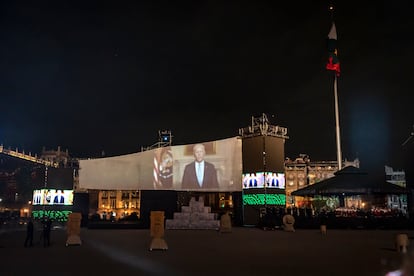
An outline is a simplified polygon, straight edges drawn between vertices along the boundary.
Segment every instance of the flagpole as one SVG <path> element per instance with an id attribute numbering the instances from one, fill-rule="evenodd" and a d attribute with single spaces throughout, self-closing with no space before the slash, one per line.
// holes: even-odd
<path id="1" fill-rule="evenodd" d="M 341 148 L 340 133 L 339 116 L 338 95 L 337 86 L 337 82 L 339 70 L 337 69 L 334 75 L 334 89 L 335 119 L 336 136 L 337 156 L 338 170 L 342 170 L 342 153 Z M 329 7 L 332 22 L 334 22 L 334 10 L 335 10 L 333 5 L 332 3 Z M 335 30 L 335 40 L 337 39 L 336 36 L 336 27 Z"/>
<path id="2" fill-rule="evenodd" d="M 338 98 L 337 83 L 337 79 L 338 79 L 336 74 L 334 74 L 334 94 L 335 108 L 335 112 L 336 132 L 336 138 L 337 154 L 338 170 L 341 170 L 342 168 L 342 154 L 341 147 L 340 134 L 339 115 Z"/>

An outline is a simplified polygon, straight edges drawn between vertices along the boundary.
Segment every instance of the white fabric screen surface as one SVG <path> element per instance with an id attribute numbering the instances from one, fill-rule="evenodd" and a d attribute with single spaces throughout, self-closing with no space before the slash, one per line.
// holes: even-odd
<path id="1" fill-rule="evenodd" d="M 204 158 L 205 162 L 210 164 L 209 168 L 205 170 L 205 174 L 211 174 L 216 173 L 218 185 L 210 188 L 208 184 L 196 187 L 183 186 L 183 179 L 186 166 L 191 164 L 194 160 L 193 149 L 195 144 L 175 146 L 155 149 L 148 151 L 112 157 L 84 160 L 80 160 L 79 179 L 79 188 L 86 189 L 111 190 L 187 190 L 214 191 L 241 191 L 242 187 L 241 181 L 242 169 L 241 139 L 235 137 L 226 139 L 201 143 L 205 150 L 205 154 Z M 205 176 L 206 182 L 213 177 Z"/>

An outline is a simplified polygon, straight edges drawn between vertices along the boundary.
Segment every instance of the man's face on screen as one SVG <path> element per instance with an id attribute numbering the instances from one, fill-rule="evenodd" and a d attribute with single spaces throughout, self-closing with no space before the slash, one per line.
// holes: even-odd
<path id="1" fill-rule="evenodd" d="M 205 154 L 205 150 L 203 146 L 201 145 L 196 145 L 193 150 L 194 150 L 194 156 L 197 162 L 199 162 L 203 161 Z"/>

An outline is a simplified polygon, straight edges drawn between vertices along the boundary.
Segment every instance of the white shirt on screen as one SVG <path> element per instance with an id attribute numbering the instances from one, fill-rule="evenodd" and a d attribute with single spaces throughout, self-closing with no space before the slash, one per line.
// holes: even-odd
<path id="1" fill-rule="evenodd" d="M 204 161 L 200 161 L 202 162 L 195 162 L 195 169 L 198 182 L 201 188 L 203 182 L 204 172 Z"/>

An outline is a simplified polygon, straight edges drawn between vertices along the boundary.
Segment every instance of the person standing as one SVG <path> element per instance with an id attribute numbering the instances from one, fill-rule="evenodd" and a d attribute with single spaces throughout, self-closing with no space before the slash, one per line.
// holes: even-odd
<path id="1" fill-rule="evenodd" d="M 45 190 L 44 193 L 44 203 L 42 204 L 51 204 L 51 191 L 49 190 Z"/>
<path id="2" fill-rule="evenodd" d="M 258 179 L 256 173 L 252 173 L 250 174 L 249 187 L 257 187 L 258 185 Z"/>
<path id="3" fill-rule="evenodd" d="M 64 204 L 64 200 L 63 191 L 61 190 L 57 190 L 57 194 L 54 198 L 53 203 L 56 204 Z"/>
<path id="4" fill-rule="evenodd" d="M 205 189 L 214 190 L 219 188 L 217 176 L 217 172 L 213 164 L 206 161 L 204 159 L 206 153 L 204 144 L 196 144 L 193 148 L 193 152 L 195 160 L 189 164 L 185 166 L 182 182 L 182 188 L 187 190 L 194 189 Z"/>
<path id="5" fill-rule="evenodd" d="M 50 246 L 50 239 L 51 223 L 52 223 L 50 219 L 47 217 L 45 217 L 45 218 L 42 223 L 43 223 L 43 243 L 44 247 Z"/>
<path id="6" fill-rule="evenodd" d="M 35 206 L 35 204 L 37 205 L 41 204 L 41 192 L 38 190 L 36 190 L 34 195 L 34 199 L 33 202 Z"/>
<path id="7" fill-rule="evenodd" d="M 29 218 L 29 220 L 27 224 L 27 232 L 25 241 L 24 246 L 25 247 L 29 246 L 32 247 L 33 243 L 33 241 L 34 225 L 32 219 L 33 218 Z"/>

